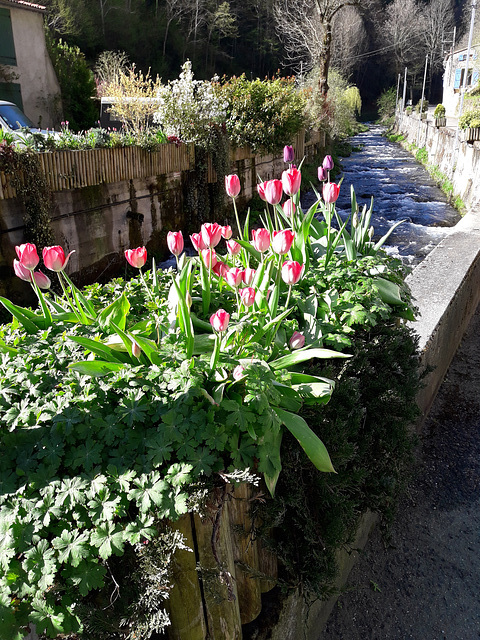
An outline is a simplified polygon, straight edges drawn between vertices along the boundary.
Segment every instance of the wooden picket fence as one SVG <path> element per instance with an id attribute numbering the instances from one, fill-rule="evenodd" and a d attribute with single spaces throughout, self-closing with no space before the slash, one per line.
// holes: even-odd
<path id="1" fill-rule="evenodd" d="M 250 484 L 243 483 L 235 486 L 227 485 L 214 491 L 207 502 L 206 512 L 202 514 L 187 514 L 173 526 L 184 535 L 187 545 L 195 551 L 178 550 L 174 556 L 172 581 L 173 585 L 167 604 L 171 625 L 167 631 L 169 640 L 230 640 L 240 640 L 242 636 L 242 625 L 252 621 L 258 616 L 262 608 L 261 595 L 274 587 L 277 575 L 277 561 L 275 556 L 263 547 L 259 539 L 255 537 L 253 525 L 249 514 L 251 502 L 256 499 L 263 499 L 264 492 Z"/>

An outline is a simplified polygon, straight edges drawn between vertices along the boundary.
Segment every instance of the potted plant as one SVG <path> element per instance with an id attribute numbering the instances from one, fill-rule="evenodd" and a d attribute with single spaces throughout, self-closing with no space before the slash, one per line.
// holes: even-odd
<path id="1" fill-rule="evenodd" d="M 446 110 L 443 104 L 438 104 L 435 109 L 434 114 L 435 122 L 435 126 L 438 128 L 447 126 L 446 125 Z"/>
<path id="2" fill-rule="evenodd" d="M 459 122 L 459 126 L 464 132 L 464 141 L 469 142 L 480 141 L 480 108 L 476 108 L 468 111 L 460 117 Z"/>
<path id="3" fill-rule="evenodd" d="M 419 114 L 418 118 L 422 120 L 426 119 L 427 115 L 428 105 L 428 101 L 425 99 L 421 100 L 419 100 L 419 101 L 415 107 L 415 111 Z"/>

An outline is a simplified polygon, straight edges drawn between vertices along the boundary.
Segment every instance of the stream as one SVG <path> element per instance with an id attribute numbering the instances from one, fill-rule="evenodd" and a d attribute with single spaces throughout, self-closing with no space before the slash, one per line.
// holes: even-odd
<path id="1" fill-rule="evenodd" d="M 447 201 L 447 197 L 435 183 L 423 166 L 398 144 L 390 142 L 382 135 L 386 128 L 373 124 L 369 130 L 350 138 L 351 145 L 362 150 L 352 152 L 351 156 L 341 160 L 344 178 L 337 203 L 337 209 L 343 217 L 350 214 L 350 185 L 353 184 L 360 209 L 365 204 L 369 206 L 372 195 L 374 199 L 373 213 L 371 222 L 375 231 L 374 241 L 383 236 L 394 222 L 401 220 L 406 221 L 397 227 L 388 239 L 384 248 L 390 254 L 401 258 L 405 263 L 415 266 L 449 233 L 451 229 L 460 219 L 460 215 Z"/>

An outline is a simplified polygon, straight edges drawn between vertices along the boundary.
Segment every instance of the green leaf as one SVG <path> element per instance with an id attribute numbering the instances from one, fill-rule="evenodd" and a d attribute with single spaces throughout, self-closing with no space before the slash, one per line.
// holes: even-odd
<path id="1" fill-rule="evenodd" d="M 104 578 L 106 574 L 106 568 L 95 559 L 91 559 L 87 562 L 82 560 L 78 566 L 69 570 L 67 577 L 78 589 L 80 594 L 84 597 L 91 591 L 95 589 L 101 589 L 104 585 Z"/>
<path id="2" fill-rule="evenodd" d="M 380 298 L 386 303 L 392 305 L 403 305 L 405 304 L 401 297 L 401 292 L 399 286 L 394 283 L 390 281 L 380 277 L 376 277 L 373 281 L 378 291 Z"/>
<path id="3" fill-rule="evenodd" d="M 114 553 L 116 555 L 122 555 L 124 542 L 124 533 L 119 524 L 115 524 L 111 522 L 108 522 L 97 527 L 95 531 L 91 533 L 91 543 L 95 546 L 99 548 L 99 553 L 100 557 L 106 560 Z"/>
<path id="4" fill-rule="evenodd" d="M 126 320 L 130 307 L 130 304 L 124 292 L 122 295 L 98 314 L 97 321 L 100 327 L 104 329 L 108 329 L 113 328 L 113 325 L 117 325 L 121 330 L 125 330 Z"/>
<path id="5" fill-rule="evenodd" d="M 282 422 L 298 441 L 305 452 L 317 469 L 324 472 L 332 472 L 336 473 L 331 462 L 328 452 L 324 444 L 312 430 L 301 416 L 288 412 L 275 407 L 275 411 Z"/>
<path id="6" fill-rule="evenodd" d="M 0 296 L 0 301 L 3 305 L 22 326 L 29 335 L 37 334 L 40 328 L 45 328 L 45 319 L 35 315 L 23 308 L 13 304 L 7 299 Z M 35 319 L 32 318 L 33 315 Z"/>
<path id="7" fill-rule="evenodd" d="M 55 552 L 50 546 L 47 540 L 40 540 L 36 547 L 25 552 L 25 557 L 23 563 L 23 567 L 27 573 L 30 583 L 38 585 L 40 589 L 45 590 L 54 583 L 57 566 L 55 558 Z"/>
<path id="8" fill-rule="evenodd" d="M 328 358 L 348 358 L 352 356 L 328 349 L 320 348 L 314 348 L 316 349 L 298 350 L 269 363 L 272 369 L 276 370 L 281 369 L 307 361 L 313 358 L 327 359 Z"/>
<path id="9" fill-rule="evenodd" d="M 130 362 L 130 359 L 127 354 L 122 353 L 115 349 L 99 341 L 84 337 L 74 336 L 69 336 L 69 339 L 102 358 L 108 362 Z"/>
<path id="10" fill-rule="evenodd" d="M 101 377 L 113 372 L 117 372 L 123 369 L 127 365 L 119 363 L 99 361 L 98 359 L 93 361 L 82 361 L 68 365 L 68 368 L 81 374 L 94 377 Z"/>
<path id="11" fill-rule="evenodd" d="M 77 530 L 73 529 L 74 530 L 63 530 L 61 536 L 53 539 L 52 544 L 55 549 L 57 549 L 59 562 L 64 563 L 68 563 L 75 567 L 79 565 L 82 560 L 90 555 L 89 536 L 87 532 L 81 533 Z"/>

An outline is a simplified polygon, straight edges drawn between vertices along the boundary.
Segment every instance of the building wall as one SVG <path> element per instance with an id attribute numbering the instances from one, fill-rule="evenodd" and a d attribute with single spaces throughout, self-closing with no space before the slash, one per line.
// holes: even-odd
<path id="1" fill-rule="evenodd" d="M 466 57 L 467 49 L 462 49 L 455 52 L 447 57 L 445 64 L 445 69 L 443 83 L 443 93 L 442 104 L 446 107 L 446 117 L 454 117 L 458 115 L 458 108 L 460 103 L 461 89 L 463 85 L 463 79 L 466 67 Z M 466 88 L 467 90 L 478 83 L 479 75 L 480 59 L 478 55 L 478 48 L 472 47 L 470 54 L 469 66 L 469 73 Z M 466 105 L 464 104 L 464 110 Z"/>
<path id="2" fill-rule="evenodd" d="M 0 7 L 10 10 L 11 21 L 15 47 L 16 65 L 5 67 L 19 77 L 14 82 L 20 84 L 24 111 L 34 124 L 43 128 L 57 128 L 61 119 L 61 111 L 60 88 L 46 46 L 43 23 L 43 11 L 21 8 L 10 3 L 0 0 Z"/>

